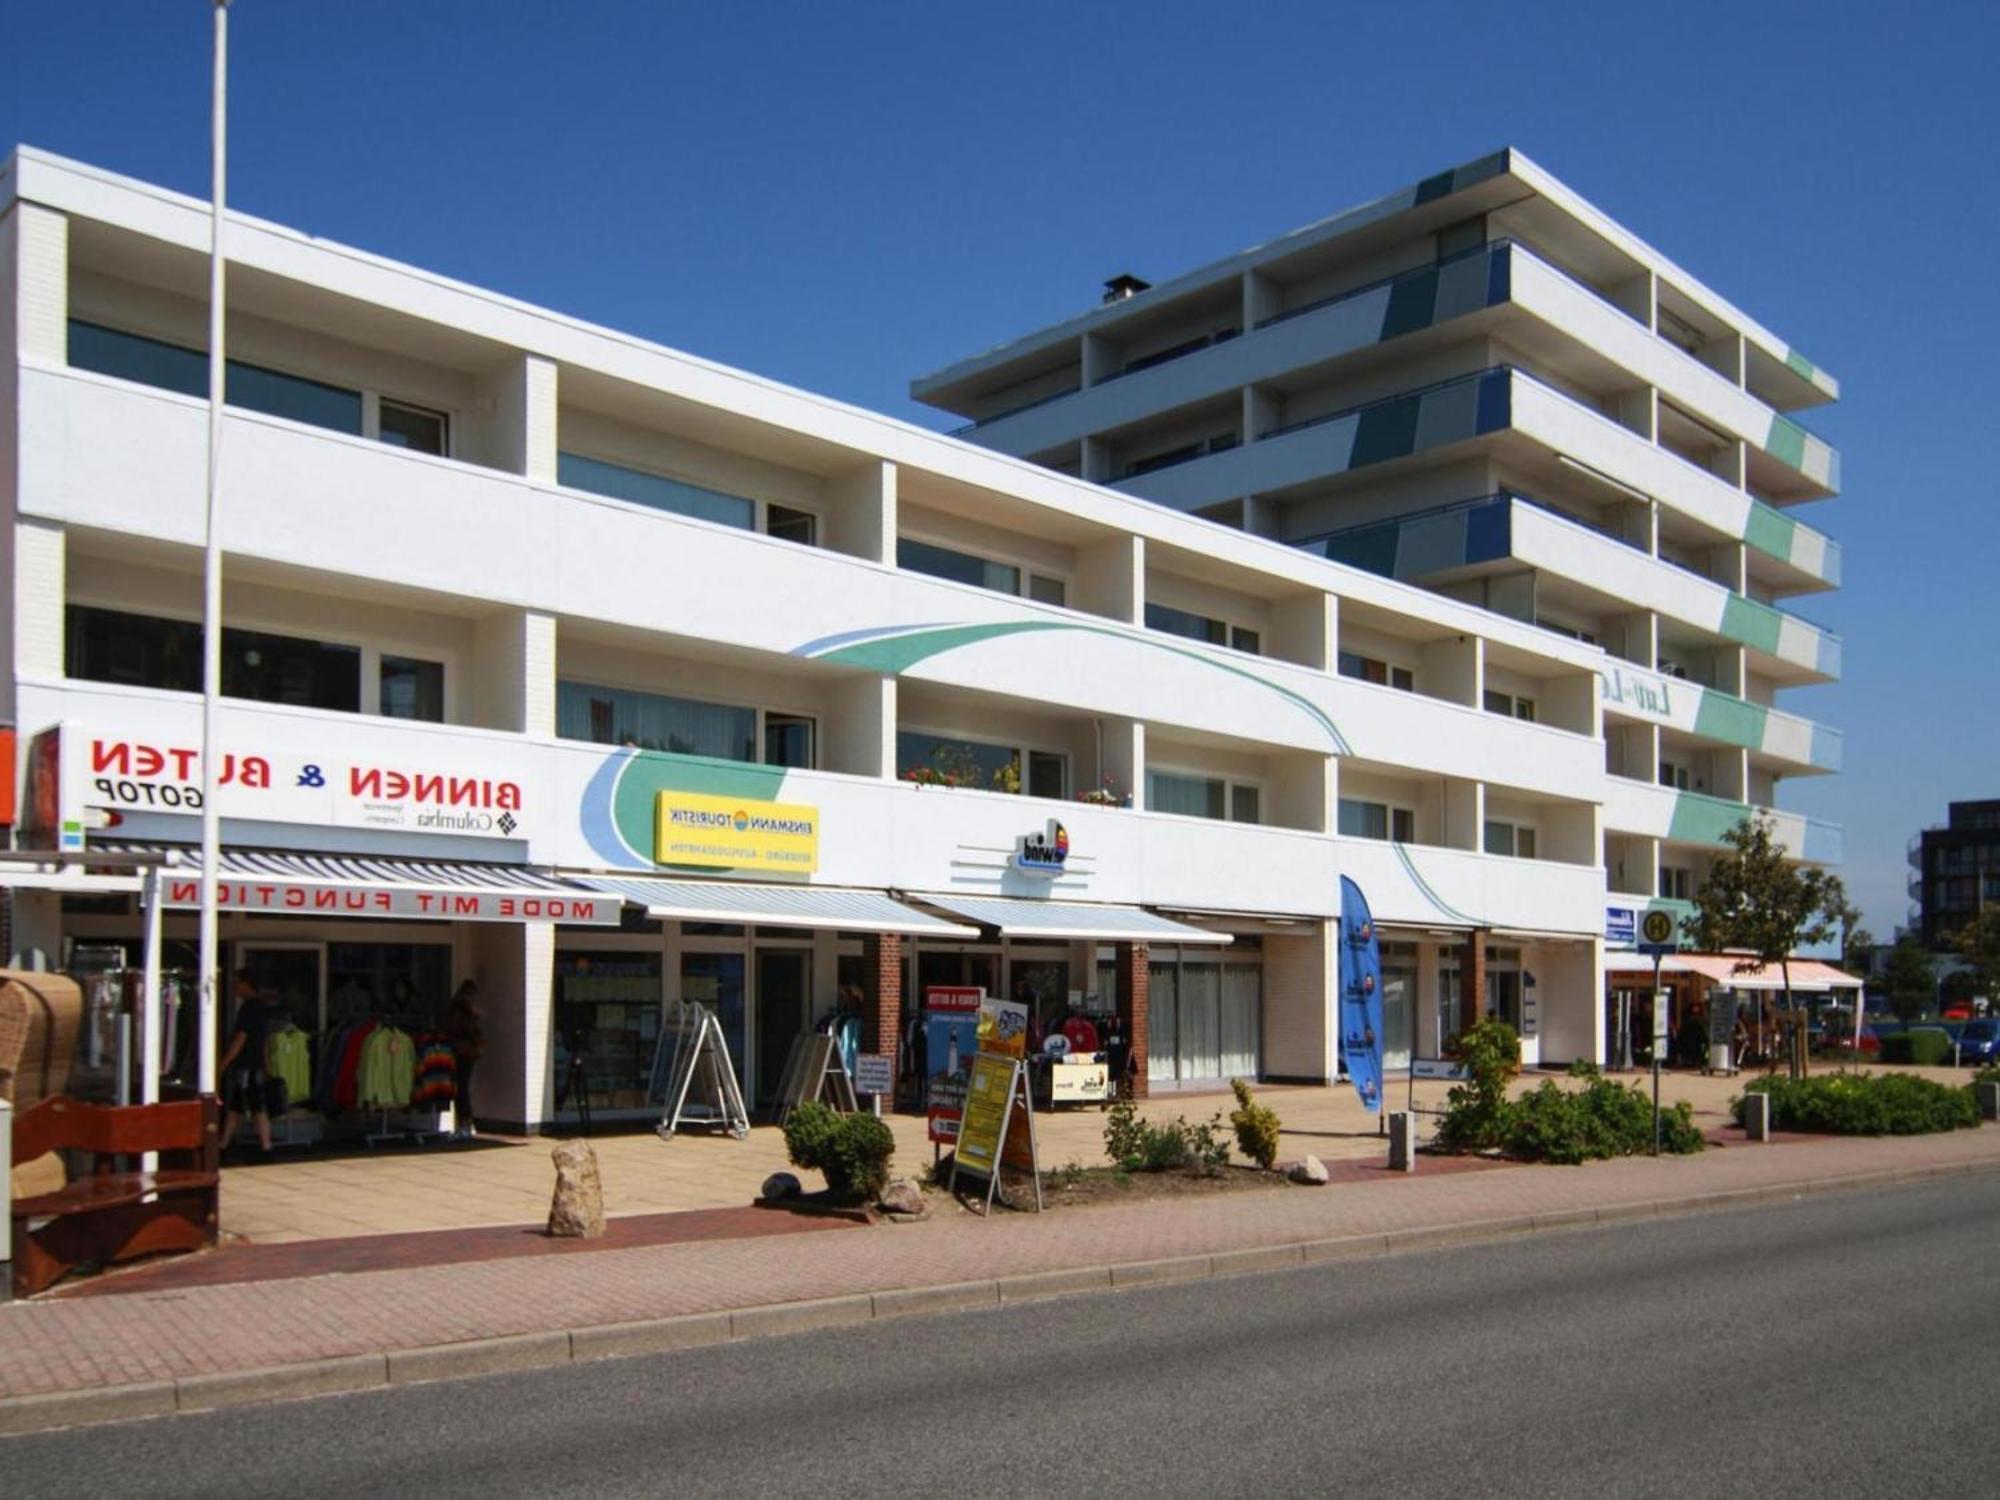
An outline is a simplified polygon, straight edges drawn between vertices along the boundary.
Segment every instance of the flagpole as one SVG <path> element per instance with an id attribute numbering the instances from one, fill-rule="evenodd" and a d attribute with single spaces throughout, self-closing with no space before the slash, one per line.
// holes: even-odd
<path id="1" fill-rule="evenodd" d="M 201 855 L 199 920 L 198 1087 L 204 1095 L 216 1092 L 219 990 L 218 877 L 220 858 L 219 813 L 215 799 L 218 780 L 222 625 L 222 557 L 219 525 L 221 456 L 226 388 L 225 321 L 225 261 L 227 20 L 229 0 L 213 0 L 212 169 L 208 363 L 209 405 L 203 584 L 203 712 L 201 754 Z"/>

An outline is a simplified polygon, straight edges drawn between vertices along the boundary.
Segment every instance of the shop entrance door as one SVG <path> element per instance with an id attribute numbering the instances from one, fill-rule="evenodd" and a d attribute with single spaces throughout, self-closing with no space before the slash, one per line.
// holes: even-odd
<path id="1" fill-rule="evenodd" d="M 320 1031 L 324 1025 L 323 1003 L 325 970 L 325 947 L 321 944 L 289 943 L 241 943 L 235 947 L 234 968 L 248 970 L 261 996 L 308 1034 Z M 235 1016 L 234 985 L 232 981 L 225 987 L 232 998 L 222 1021 L 224 1046 Z"/>
<path id="2" fill-rule="evenodd" d="M 761 1108 L 776 1099 L 793 1040 L 811 1028 L 810 954 L 804 951 L 761 949 L 756 954 L 756 1023 L 755 1038 L 757 1087 L 753 1104 Z"/>
<path id="3" fill-rule="evenodd" d="M 1382 971 L 1383 1067 L 1391 1071 L 1405 1070 L 1410 1066 L 1415 972 L 1407 967 L 1393 967 L 1385 961 Z"/>

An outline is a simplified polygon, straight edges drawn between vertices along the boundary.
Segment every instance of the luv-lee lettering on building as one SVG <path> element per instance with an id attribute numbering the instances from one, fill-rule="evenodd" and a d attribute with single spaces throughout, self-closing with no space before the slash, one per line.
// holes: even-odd
<path id="1" fill-rule="evenodd" d="M 525 840 L 529 813 L 521 779 L 490 767 L 471 765 L 407 765 L 369 758 L 305 754 L 279 747 L 238 745 L 226 750 L 217 769 L 217 803 L 224 818 Z M 62 738 L 69 805 L 118 813 L 199 814 L 202 803 L 200 754 L 195 746 L 110 732 L 84 731 L 68 724 Z"/>
<path id="2" fill-rule="evenodd" d="M 805 875 L 818 869 L 820 814 L 815 806 L 723 797 L 706 794 L 665 790 L 658 792 L 655 805 L 655 861 L 662 865 L 766 871 Z"/>

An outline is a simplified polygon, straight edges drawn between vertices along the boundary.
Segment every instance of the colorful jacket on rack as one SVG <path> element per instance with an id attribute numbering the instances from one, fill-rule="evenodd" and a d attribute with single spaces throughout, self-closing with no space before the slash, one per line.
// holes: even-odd
<path id="1" fill-rule="evenodd" d="M 288 1100 L 294 1105 L 305 1104 L 312 1096 L 312 1074 L 310 1040 L 306 1033 L 289 1025 L 270 1034 L 266 1044 L 266 1070 L 273 1077 L 283 1082 Z"/>
<path id="2" fill-rule="evenodd" d="M 399 1110 L 408 1107 L 415 1082 L 415 1058 L 413 1045 L 408 1034 L 394 1027 L 380 1026 L 370 1034 L 362 1046 L 356 1104 L 362 1110 Z"/>

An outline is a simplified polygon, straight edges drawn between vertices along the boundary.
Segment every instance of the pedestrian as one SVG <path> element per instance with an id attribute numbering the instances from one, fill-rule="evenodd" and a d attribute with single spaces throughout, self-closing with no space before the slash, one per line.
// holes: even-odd
<path id="1" fill-rule="evenodd" d="M 273 1150 L 267 1098 L 266 1045 L 274 1018 L 247 968 L 235 974 L 237 1006 L 233 1029 L 218 1068 L 224 1078 L 225 1116 L 221 1145 L 226 1151 L 233 1142 L 241 1114 L 248 1112 L 253 1117 L 263 1158 L 269 1159 Z"/>
<path id="2" fill-rule="evenodd" d="M 452 999 L 446 1018 L 446 1030 L 456 1061 L 457 1122 L 454 1137 L 460 1139 L 473 1139 L 476 1135 L 476 1122 L 473 1115 L 473 1083 L 476 1067 L 483 1051 L 483 1031 L 477 983 L 469 977 L 459 986 Z"/>

